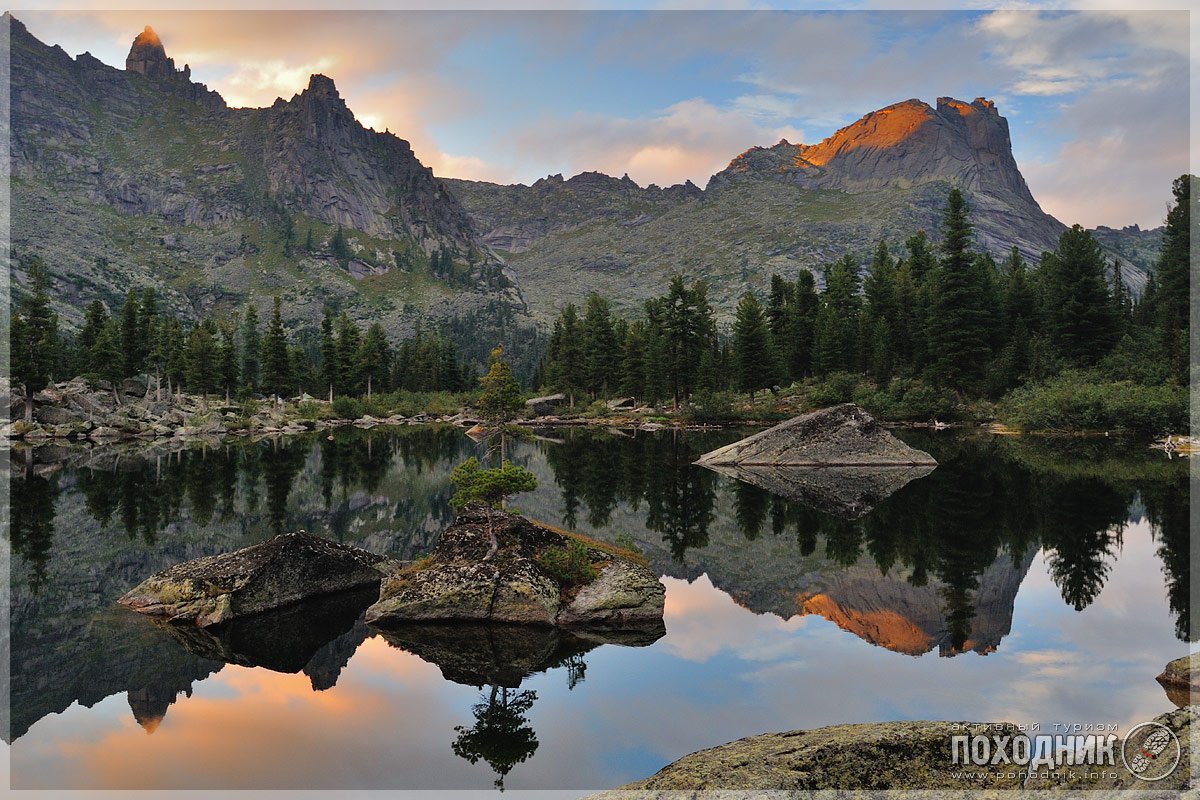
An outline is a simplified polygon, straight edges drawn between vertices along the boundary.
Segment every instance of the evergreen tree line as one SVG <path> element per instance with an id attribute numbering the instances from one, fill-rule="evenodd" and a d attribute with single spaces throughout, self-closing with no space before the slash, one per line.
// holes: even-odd
<path id="1" fill-rule="evenodd" d="M 112 316 L 99 299 L 86 308 L 83 326 L 76 336 L 62 335 L 49 303 L 44 267 L 37 258 L 28 264 L 32 290 L 13 316 L 14 376 L 31 391 L 40 390 L 54 377 L 83 375 L 117 384 L 136 375 L 148 374 L 155 394 L 182 392 L 247 396 L 264 395 L 288 396 L 307 392 L 317 396 L 358 396 L 393 390 L 421 392 L 464 391 L 475 387 L 474 370 L 461 360 L 451 340 L 418 327 L 415 335 L 393 347 L 381 325 L 374 322 L 364 330 L 344 313 L 336 314 L 326 306 L 316 343 L 306 336 L 289 336 L 282 319 L 280 298 L 275 296 L 270 319 L 261 327 L 255 306 L 247 305 L 243 314 L 207 318 L 191 326 L 162 309 L 155 289 L 131 290 Z"/>
<path id="2" fill-rule="evenodd" d="M 1112 379 L 1188 385 L 1188 285 L 1190 176 L 1177 178 L 1158 265 L 1139 299 L 1128 290 L 1119 261 L 1109 263 L 1091 233 L 1077 225 L 1062 233 L 1057 248 L 1029 266 L 1015 246 L 1002 264 L 972 247 L 972 227 L 966 202 L 958 189 L 950 190 L 937 245 L 922 231 L 908 238 L 898 255 L 881 241 L 865 268 L 850 254 L 823 268 L 824 290 L 819 292 L 812 273 L 803 272 L 792 282 L 774 274 L 765 306 L 752 292 L 740 298 L 730 334 L 719 336 L 703 281 L 687 286 L 683 275 L 672 276 L 667 293 L 646 303 L 642 318 L 632 322 L 614 318 L 607 299 L 590 295 L 583 312 L 569 304 L 557 319 L 536 381 L 547 388 L 593 399 L 621 394 L 649 402 L 686 400 L 692 393 L 731 390 L 754 392 L 809 377 L 825 378 L 836 373 L 859 373 L 884 388 L 894 378 L 918 379 L 962 397 L 997 397 L 1022 384 L 1051 377 L 1067 369 L 1102 368 Z"/>

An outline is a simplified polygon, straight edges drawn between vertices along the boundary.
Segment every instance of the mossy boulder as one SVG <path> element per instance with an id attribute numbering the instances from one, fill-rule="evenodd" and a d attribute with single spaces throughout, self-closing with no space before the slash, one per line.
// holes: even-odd
<path id="1" fill-rule="evenodd" d="M 538 525 L 518 515 L 480 505 L 470 505 L 461 510 L 454 524 L 443 532 L 433 553 L 386 578 L 381 586 L 380 599 L 365 613 L 367 622 L 382 626 L 443 621 L 516 623 L 546 626 L 620 628 L 661 624 L 665 589 L 655 574 L 630 557 Z M 587 582 L 575 585 L 546 567 L 545 553 L 575 547 L 589 565 Z M 499 546 L 494 557 L 485 560 L 493 533 Z"/>
<path id="2" fill-rule="evenodd" d="M 278 535 L 265 542 L 229 553 L 201 558 L 175 565 L 150 577 L 121 597 L 119 603 L 142 613 L 165 618 L 173 622 L 189 622 L 205 627 L 283 607 L 309 598 L 377 585 L 399 565 L 388 558 L 300 531 Z"/>

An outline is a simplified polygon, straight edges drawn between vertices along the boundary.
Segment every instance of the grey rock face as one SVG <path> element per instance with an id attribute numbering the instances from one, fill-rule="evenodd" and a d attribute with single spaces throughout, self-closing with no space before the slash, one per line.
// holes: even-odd
<path id="1" fill-rule="evenodd" d="M 881 426 L 864 410 L 852 404 L 843 404 L 802 415 L 729 445 L 705 454 L 695 462 L 703 466 L 729 465 L 734 466 L 831 467 L 936 466 L 937 462 L 928 454 L 906 445 Z"/>
<path id="2" fill-rule="evenodd" d="M 581 588 L 565 587 L 538 565 L 538 556 L 552 548 L 566 547 L 568 537 L 534 524 L 517 515 L 480 506 L 468 506 L 442 534 L 432 555 L 386 578 L 381 587 L 379 601 L 366 611 L 366 622 L 384 626 L 442 621 L 515 623 L 548 626 L 616 628 L 661 624 L 665 594 L 664 586 L 648 568 L 596 547 L 587 547 L 587 557 L 600 574 Z M 491 560 L 483 560 L 489 549 L 489 526 L 495 533 L 500 548 Z"/>
<path id="3" fill-rule="evenodd" d="M 150 577 L 121 597 L 119 603 L 142 613 L 165 618 L 173 622 L 193 622 L 201 628 L 283 607 L 312 597 L 337 593 L 378 584 L 396 564 L 385 557 L 302 532 L 281 534 L 260 544 L 229 553 L 202 558 L 176 565 Z"/>

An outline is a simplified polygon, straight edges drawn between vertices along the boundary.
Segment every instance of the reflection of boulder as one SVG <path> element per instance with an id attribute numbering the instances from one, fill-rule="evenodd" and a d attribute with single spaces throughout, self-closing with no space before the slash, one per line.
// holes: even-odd
<path id="1" fill-rule="evenodd" d="M 941 594 L 944 585 L 933 577 L 926 586 L 913 586 L 895 571 L 883 576 L 873 564 L 859 564 L 804 576 L 794 599 L 801 615 L 816 614 L 872 644 L 910 655 L 921 655 L 937 648 L 941 654 L 950 656 L 969 650 L 984 654 L 994 651 L 1011 629 L 1013 606 L 1018 589 L 1036 553 L 1036 548 L 1031 548 L 1017 565 L 1008 554 L 1001 554 L 979 577 L 979 589 L 972 595 L 973 613 L 969 637 L 958 651 L 953 648 Z"/>
<path id="2" fill-rule="evenodd" d="M 300 531 L 276 536 L 265 542 L 231 552 L 178 564 L 148 578 L 121 597 L 118 602 L 140 612 L 178 622 L 193 622 L 202 627 L 259 614 L 310 598 L 366 587 L 375 588 L 395 564 L 390 559 L 353 547 Z"/>
<path id="3" fill-rule="evenodd" d="M 758 466 L 706 464 L 710 469 L 760 488 L 788 500 L 800 502 L 810 507 L 843 519 L 856 519 L 865 515 L 895 492 L 912 481 L 927 475 L 935 469 L 935 465 L 880 467 L 828 467 Z"/>
<path id="4" fill-rule="evenodd" d="M 160 627 L 192 653 L 207 659 L 250 667 L 261 667 L 282 673 L 295 673 L 303 670 L 312 677 L 315 690 L 332 686 L 341 668 L 369 633 L 365 626 L 355 624 L 363 611 L 376 598 L 376 590 L 369 588 L 316 598 L 273 611 L 206 628 L 164 623 Z"/>
<path id="5" fill-rule="evenodd" d="M 727 465 L 760 466 L 765 465 L 803 467 L 824 466 L 865 467 L 905 465 L 937 466 L 937 462 L 929 454 L 911 447 L 895 437 L 859 407 L 849 403 L 807 413 L 701 456 L 695 463 L 704 466 Z"/>
<path id="6" fill-rule="evenodd" d="M 1170 701 L 1180 708 L 1193 704 L 1193 695 L 1200 692 L 1200 653 L 1194 653 L 1170 661 L 1163 672 L 1155 678 L 1163 687 Z"/>
<path id="7" fill-rule="evenodd" d="M 659 622 L 639 630 L 578 632 L 540 626 L 448 624 L 409 625 L 383 633 L 383 638 L 394 646 L 412 653 L 425 661 L 437 665 L 446 679 L 457 683 L 475 686 L 491 685 L 515 688 L 529 675 L 558 666 L 573 656 L 581 655 L 603 644 L 609 643 L 637 647 L 651 645 L 665 634 L 665 627 Z"/>

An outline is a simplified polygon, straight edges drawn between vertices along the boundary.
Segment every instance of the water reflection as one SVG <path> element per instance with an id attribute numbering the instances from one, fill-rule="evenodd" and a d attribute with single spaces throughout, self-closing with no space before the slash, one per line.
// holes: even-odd
<path id="1" fill-rule="evenodd" d="M 702 575 L 743 608 L 787 620 L 816 615 L 872 645 L 905 654 L 993 652 L 1012 629 L 1016 596 L 1041 551 L 1060 605 L 1076 612 L 1096 606 L 1123 555 L 1129 518 L 1145 514 L 1178 638 L 1188 639 L 1187 463 L 1159 461 L 1152 453 L 1102 442 L 1051 442 L 981 437 L 904 437 L 939 460 L 938 470 L 898 488 L 867 514 L 851 519 L 691 465 L 698 455 L 737 438 L 737 432 L 636 434 L 567 429 L 512 446 L 512 458 L 540 475 L 540 489 L 515 501 L 522 512 L 605 539 L 637 545 L 660 574 L 694 581 Z M 313 689 L 329 689 L 371 632 L 349 617 L 309 637 L 292 632 L 272 639 L 261 631 L 230 631 L 208 638 L 135 626 L 109 604 L 148 574 L 180 561 L 249 545 L 282 530 L 302 528 L 406 560 L 427 552 L 450 517 L 448 471 L 477 447 L 455 428 L 416 427 L 270 439 L 85 448 L 47 447 L 14 455 L 12 474 L 12 736 L 19 737 L 45 715 L 124 692 L 137 720 L 152 729 L 176 699 L 229 663 L 304 673 Z M 524 642 L 442 631 L 389 633 L 386 642 L 438 667 L 443 679 L 483 689 L 471 710 L 477 724 L 462 729 L 454 753 L 491 764 L 501 781 L 513 767 L 525 726 L 507 717 L 533 677 L 554 669 L 576 686 L 587 670 L 584 654 L 601 642 L 562 638 Z M 515 731 L 511 751 L 486 749 L 499 729 Z"/>

